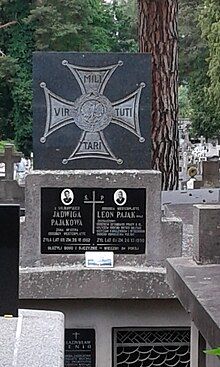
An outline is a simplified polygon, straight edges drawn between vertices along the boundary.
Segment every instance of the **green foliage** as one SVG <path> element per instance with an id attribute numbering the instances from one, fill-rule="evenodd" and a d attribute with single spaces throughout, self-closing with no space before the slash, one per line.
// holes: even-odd
<path id="1" fill-rule="evenodd" d="M 101 0 L 31 0 L 27 1 L 21 0 L 0 0 L 0 24 L 13 23 L 7 27 L 0 29 L 0 55 L 0 59 L 0 139 L 14 138 L 17 148 L 27 154 L 31 151 L 32 111 L 32 89 L 31 84 L 32 52 L 36 50 L 51 51 L 91 51 L 95 52 L 122 51 L 136 51 L 137 47 L 136 16 L 135 4 L 136 0 L 122 1 L 107 4 Z"/>
<path id="2" fill-rule="evenodd" d="M 199 7 L 201 0 L 179 0 L 179 64 L 179 70 L 180 84 L 187 83 L 190 76 L 193 71 L 196 70 L 196 66 L 198 54 L 204 53 L 206 47 L 204 42 L 201 37 L 201 32 L 198 21 Z"/>
<path id="3" fill-rule="evenodd" d="M 201 10 L 199 20 L 202 32 L 202 37 L 206 40 L 209 50 L 209 54 L 207 59 L 208 65 L 208 75 L 210 79 L 210 84 L 208 88 L 209 95 L 210 99 L 214 99 L 220 109 L 220 4 L 219 0 L 205 0 L 204 5 Z"/>
<path id="4" fill-rule="evenodd" d="M 34 2 L 29 14 L 26 19 L 26 23 L 33 25 L 35 45 L 37 50 L 44 50 L 46 51 L 51 50 L 62 51 L 71 49 L 79 52 L 80 46 L 84 47 L 87 41 L 83 36 L 83 31 L 88 23 L 88 13 L 90 9 L 88 0 L 82 0 L 76 4 L 76 2 L 72 0 L 64 1 L 60 0 L 51 2 L 47 0 L 43 0 L 39 2 Z M 83 17 L 83 9 L 85 13 Z"/>
<path id="5" fill-rule="evenodd" d="M 16 23 L 2 30 L 0 34 L 0 48 L 6 56 L 1 57 L 0 68 L 0 108 L 2 112 L 2 117 L 0 121 L 1 125 L 2 138 L 14 138 L 18 149 L 20 149 L 26 154 L 30 152 L 31 144 L 31 93 L 31 60 L 33 48 L 33 38 L 31 28 L 22 21 L 26 17 L 29 11 L 29 3 L 21 0 L 5 1 L 0 2 L 0 10 L 3 23 L 7 23 L 15 20 Z M 29 133 L 25 134 L 28 129 Z"/>
<path id="6" fill-rule="evenodd" d="M 34 30 L 34 37 L 37 50 L 75 51 L 110 51 L 114 42 L 115 28 L 112 8 L 108 5 L 99 0 L 65 0 L 54 1 L 42 0 L 38 6 L 35 2 L 26 20 L 26 24 L 31 24 Z"/>
<path id="7" fill-rule="evenodd" d="M 8 85 L 13 83 L 14 82 L 14 78 L 18 69 L 17 60 L 10 56 L 2 56 L 4 57 L 0 57 L 0 79 L 1 83 L 4 83 Z"/>
<path id="8" fill-rule="evenodd" d="M 206 350 L 203 352 L 209 355 L 211 355 L 220 356 L 220 347 L 217 347 L 219 348 L 208 350 Z"/>
<path id="9" fill-rule="evenodd" d="M 194 134 L 198 136 L 203 135 L 206 137 L 217 137 L 220 133 L 220 122 L 219 83 L 220 78 L 219 67 L 220 63 L 219 46 L 219 41 L 220 34 L 216 35 L 216 31 L 220 23 L 220 17 L 217 8 L 220 9 L 220 2 L 213 0 L 209 1 L 205 0 L 193 0 L 189 2 L 185 0 L 180 0 L 180 81 L 187 86 L 191 112 L 190 116 L 192 120 L 192 126 Z"/>
<path id="10" fill-rule="evenodd" d="M 14 130 L 12 117 L 13 99 L 12 101 L 11 88 L 13 87 L 14 79 L 16 74 L 17 68 L 17 60 L 9 56 L 0 57 L 0 139 L 12 138 L 14 135 Z"/>
<path id="11" fill-rule="evenodd" d="M 136 0 L 130 0 L 128 1 L 124 0 L 118 1 L 114 0 L 112 6 L 114 15 L 116 30 L 115 44 L 111 51 L 118 52 L 138 52 L 138 34 L 137 23 L 138 25 L 137 16 L 137 5 Z"/>
<path id="12" fill-rule="evenodd" d="M 190 102 L 189 97 L 189 93 L 188 86 L 186 85 L 180 85 L 179 90 L 179 116 L 183 118 L 190 118 L 192 113 L 191 105 Z"/>

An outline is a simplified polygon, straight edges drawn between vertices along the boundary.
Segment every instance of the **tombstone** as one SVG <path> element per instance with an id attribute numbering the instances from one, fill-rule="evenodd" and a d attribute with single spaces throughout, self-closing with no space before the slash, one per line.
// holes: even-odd
<path id="1" fill-rule="evenodd" d="M 19 186 L 17 181 L 14 178 L 14 165 L 20 161 L 22 153 L 16 152 L 13 144 L 6 144 L 4 153 L 0 153 L 0 162 L 5 164 L 5 177 L 0 178 L 0 203 L 13 204 L 19 204 L 24 207 L 24 187 Z"/>
<path id="2" fill-rule="evenodd" d="M 203 164 L 203 175 L 202 173 L 203 185 L 205 187 L 220 187 L 220 172 L 219 174 L 220 165 L 219 160 L 215 161 L 210 161 L 204 161 Z"/>
<path id="3" fill-rule="evenodd" d="M 165 281 L 166 274 L 164 266 L 167 256 L 182 256 L 182 221 L 176 218 L 167 218 L 161 214 L 161 173 L 146 169 L 150 167 L 150 66 L 150 55 L 110 54 L 40 53 L 35 55 L 34 78 L 35 103 L 34 108 L 34 165 L 36 170 L 26 178 L 26 214 L 21 249 L 20 296 L 22 306 L 31 308 L 40 305 L 45 308 L 60 309 L 66 316 L 66 367 L 71 364 L 80 367 L 80 361 L 88 361 L 87 367 L 98 366 L 120 366 L 120 348 L 130 348 L 129 361 L 134 358 L 134 348 L 149 355 L 149 338 L 151 342 L 150 348 L 156 350 L 147 362 L 151 365 L 156 353 L 157 363 L 165 340 L 164 360 L 172 354 L 172 359 L 180 360 L 179 367 L 185 367 L 181 353 L 171 350 L 174 343 L 180 347 L 184 342 L 184 353 L 189 358 L 189 341 L 188 316 L 174 298 Z M 114 257 L 114 267 L 86 267 L 85 254 L 88 250 L 92 256 L 109 253 Z M 125 334 L 129 337 L 120 339 L 126 326 Z M 95 145 L 96 140 L 102 143 Z"/>
<path id="4" fill-rule="evenodd" d="M 17 316 L 18 312 L 18 294 L 19 272 L 19 224 L 20 220 L 19 211 L 19 205 L 0 205 L 0 231 L 1 235 L 0 246 L 0 296 L 1 299 L 0 306 L 0 316 L 4 316 L 6 314 Z"/>
<path id="5" fill-rule="evenodd" d="M 72 264 L 79 261 L 84 261 L 84 255 L 86 251 L 113 251 L 120 265 L 125 265 L 129 259 L 129 264 L 163 264 L 169 252 L 181 256 L 181 222 L 172 220 L 172 226 L 168 218 L 161 218 L 161 205 L 160 190 L 161 180 L 160 173 L 156 171 L 99 171 L 90 172 L 86 171 L 67 171 L 59 172 L 35 171 L 26 178 L 26 226 L 25 237 L 22 247 L 22 266 L 30 266 L 35 263 L 43 265 L 56 264 L 58 255 L 61 262 Z"/>
<path id="6" fill-rule="evenodd" d="M 151 58 L 149 54 L 131 54 L 115 53 L 97 54 L 85 53 L 36 52 L 34 56 L 34 69 L 33 73 L 34 85 L 34 98 L 33 111 L 34 115 L 33 136 L 34 158 L 34 169 L 57 169 L 61 170 L 80 169 L 151 169 L 151 141 L 150 137 L 151 123 Z"/>

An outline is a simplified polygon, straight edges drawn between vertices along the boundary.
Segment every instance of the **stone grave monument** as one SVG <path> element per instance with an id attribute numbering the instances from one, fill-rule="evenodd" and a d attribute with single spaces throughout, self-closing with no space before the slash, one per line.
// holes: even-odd
<path id="1" fill-rule="evenodd" d="M 182 223 L 179 219 L 163 217 L 161 210 L 161 177 L 159 172 L 150 170 L 150 130 L 151 58 L 149 54 L 99 54 L 57 53 L 35 53 L 34 60 L 34 170 L 26 179 L 26 219 L 22 230 L 20 294 L 21 304 L 26 307 L 62 310 L 66 317 L 66 357 L 65 366 L 119 366 L 122 362 L 126 366 L 126 358 L 133 359 L 136 351 L 143 352 L 146 367 L 151 366 L 154 359 L 162 364 L 170 352 L 170 358 L 180 366 L 188 367 L 190 331 L 188 317 L 165 282 L 165 259 L 169 256 L 181 256 Z M 106 267 L 97 254 L 114 253 L 114 267 Z M 95 269 L 86 267 L 85 252 L 94 253 Z M 126 351 L 121 353 L 121 347 Z"/>
<path id="2" fill-rule="evenodd" d="M 210 160 L 204 161 L 202 163 L 202 180 L 195 181 L 194 183 L 194 187 L 195 189 L 204 188 L 220 188 L 220 162 L 218 158 L 217 159 L 213 158 L 208 159 Z"/>
<path id="3" fill-rule="evenodd" d="M 202 177 L 203 187 L 214 187 L 219 188 L 220 186 L 220 163 L 219 159 L 217 160 L 212 160 L 204 161 L 203 164 L 203 172 Z"/>
<path id="4" fill-rule="evenodd" d="M 0 162 L 5 164 L 5 176 L 0 178 L 0 203 L 5 204 L 19 204 L 24 207 L 24 203 L 25 199 L 24 196 L 25 190 L 24 192 L 24 187 L 19 186 L 18 182 L 14 178 L 14 172 L 15 170 L 14 165 L 19 162 L 22 156 L 22 153 L 16 152 L 13 144 L 6 144 L 4 153 L 0 153 Z"/>

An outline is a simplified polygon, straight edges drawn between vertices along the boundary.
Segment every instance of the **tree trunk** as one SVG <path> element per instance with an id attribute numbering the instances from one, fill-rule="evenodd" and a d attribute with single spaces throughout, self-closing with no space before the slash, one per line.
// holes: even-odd
<path id="1" fill-rule="evenodd" d="M 153 147 L 152 162 L 152 168 L 162 172 L 162 189 L 167 190 L 178 189 L 178 125 L 178 60 L 177 37 L 177 15 L 178 7 L 177 0 L 138 0 L 139 6 L 139 42 L 140 52 L 150 52 L 152 55 L 152 143 Z"/>

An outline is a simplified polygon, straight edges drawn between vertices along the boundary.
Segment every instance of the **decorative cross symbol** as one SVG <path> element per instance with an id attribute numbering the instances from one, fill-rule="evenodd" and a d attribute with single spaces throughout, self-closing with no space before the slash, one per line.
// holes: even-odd
<path id="1" fill-rule="evenodd" d="M 87 67 L 72 65 L 64 59 L 61 64 L 69 69 L 76 79 L 81 90 L 82 94 L 75 102 L 69 101 L 62 98 L 50 91 L 47 87 L 44 81 L 40 85 L 44 90 L 47 109 L 47 115 L 45 129 L 44 133 L 40 140 L 41 143 L 45 143 L 49 135 L 69 124 L 73 123 L 82 130 L 82 134 L 78 143 L 72 154 L 67 158 L 63 159 L 61 163 L 66 164 L 72 160 L 90 158 L 98 158 L 116 161 L 119 165 L 123 163 L 122 158 L 117 158 L 111 150 L 106 140 L 103 132 L 105 128 L 111 124 L 116 124 L 131 132 L 139 138 L 139 142 L 143 143 L 146 140 L 141 135 L 139 120 L 139 103 L 142 89 L 146 86 L 142 82 L 137 89 L 126 97 L 112 103 L 108 98 L 103 95 L 104 90 L 110 78 L 117 68 L 123 66 L 123 62 L 119 61 L 117 65 L 111 65 L 99 68 Z"/>
<path id="2" fill-rule="evenodd" d="M 95 205 L 98 204 L 102 204 L 105 202 L 102 200 L 96 201 L 95 195 L 95 191 L 93 191 L 93 197 L 91 201 L 89 200 L 84 200 L 84 203 L 88 204 L 92 204 L 92 234 L 95 234 Z"/>
<path id="3" fill-rule="evenodd" d="M 21 156 L 22 158 L 22 153 L 20 152 L 16 152 L 13 144 L 6 144 L 4 153 L 0 153 L 0 162 L 4 163 L 5 165 L 5 179 L 9 180 L 13 180 L 14 176 L 14 164 L 20 162 Z"/>
<path id="4" fill-rule="evenodd" d="M 80 333 L 75 332 L 72 334 L 75 338 L 76 341 L 77 339 L 80 334 Z"/>

